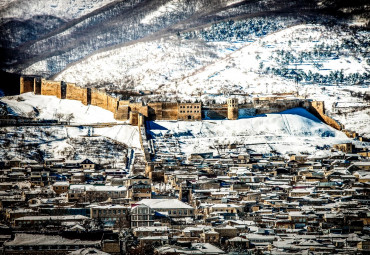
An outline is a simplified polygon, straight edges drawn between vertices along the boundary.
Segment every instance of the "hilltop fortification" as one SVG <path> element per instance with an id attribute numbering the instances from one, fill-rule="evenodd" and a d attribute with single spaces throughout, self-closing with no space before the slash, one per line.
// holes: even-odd
<path id="1" fill-rule="evenodd" d="M 103 90 L 79 87 L 77 84 L 60 81 L 53 81 L 38 77 L 27 76 L 20 78 L 20 93 L 32 92 L 38 95 L 44 95 L 55 96 L 61 99 L 79 100 L 85 105 L 92 105 L 100 107 L 113 113 L 116 120 L 124 121 L 129 120 L 132 125 L 136 125 L 140 122 L 140 118 L 146 118 L 149 120 L 171 120 L 194 121 L 216 118 L 235 120 L 246 113 L 253 115 L 278 112 L 297 107 L 303 107 L 327 124 L 338 130 L 344 130 L 344 126 L 339 123 L 325 114 L 324 106 L 324 102 L 304 99 L 290 98 L 286 96 L 260 97 L 254 99 L 252 103 L 239 104 L 237 99 L 233 98 L 229 98 L 226 104 L 219 104 L 204 106 L 200 103 L 166 102 L 153 102 L 146 105 L 142 103 L 135 103 L 125 100 L 121 100 L 107 93 Z M 348 136 L 353 137 L 354 133 L 349 131 L 345 131 Z"/>

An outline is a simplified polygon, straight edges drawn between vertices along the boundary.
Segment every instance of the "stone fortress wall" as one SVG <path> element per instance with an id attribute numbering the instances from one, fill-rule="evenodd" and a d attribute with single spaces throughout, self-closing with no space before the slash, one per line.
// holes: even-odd
<path id="1" fill-rule="evenodd" d="M 337 121 L 331 118 L 325 114 L 324 102 L 322 101 L 314 101 L 310 104 L 309 109 L 310 107 L 309 111 L 313 113 L 313 114 L 317 116 L 324 122 L 328 125 L 338 130 L 343 130 L 344 128 L 344 126 Z"/>
<path id="2" fill-rule="evenodd" d="M 343 125 L 325 114 L 324 102 L 305 99 L 289 98 L 284 95 L 280 96 L 266 97 L 255 98 L 252 103 L 242 104 L 238 104 L 238 100 L 232 98 L 228 99 L 226 104 L 219 104 L 204 106 L 200 103 L 186 103 L 156 102 L 145 105 L 142 103 L 135 103 L 125 100 L 120 100 L 110 95 L 103 90 L 78 87 L 75 83 L 66 83 L 62 81 L 52 81 L 37 77 L 20 77 L 20 93 L 32 92 L 38 95 L 46 95 L 55 96 L 61 99 L 68 99 L 81 101 L 85 105 L 91 105 L 98 106 L 113 113 L 116 120 L 124 121 L 129 120 L 131 125 L 138 125 L 142 117 L 152 120 L 177 120 L 192 121 L 205 119 L 226 119 L 235 120 L 239 118 L 239 112 L 250 112 L 254 115 L 259 114 L 275 113 L 298 107 L 302 107 L 306 109 L 325 123 L 338 130 L 341 130 L 346 133 L 348 137 L 357 138 L 357 133 L 345 130 Z"/>
<path id="3" fill-rule="evenodd" d="M 58 81 L 53 81 L 42 79 L 41 82 L 41 95 L 46 95 L 55 96 L 61 99 L 65 99 L 64 95 L 63 97 L 62 94 L 62 82 Z"/>
<path id="4" fill-rule="evenodd" d="M 87 105 L 91 103 L 92 102 L 88 102 L 88 89 L 86 88 L 82 88 L 73 83 L 68 83 L 66 84 L 67 88 L 66 95 L 66 99 L 75 100 L 81 101 L 84 105 Z"/>

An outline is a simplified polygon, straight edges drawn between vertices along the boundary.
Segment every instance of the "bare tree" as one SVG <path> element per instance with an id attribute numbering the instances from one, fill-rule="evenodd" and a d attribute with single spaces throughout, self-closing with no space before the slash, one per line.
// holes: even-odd
<path id="1" fill-rule="evenodd" d="M 68 114 L 65 116 L 65 119 L 68 123 L 69 125 L 74 118 L 75 120 L 74 114 L 72 113 Z"/>
<path id="2" fill-rule="evenodd" d="M 55 113 L 54 115 L 54 119 L 55 117 L 58 121 L 58 122 L 62 121 L 60 120 L 64 118 L 64 114 L 62 113 Z"/>

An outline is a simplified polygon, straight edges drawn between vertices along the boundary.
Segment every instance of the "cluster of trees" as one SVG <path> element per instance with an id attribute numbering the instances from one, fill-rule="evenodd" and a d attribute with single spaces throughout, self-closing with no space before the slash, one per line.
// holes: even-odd
<path id="1" fill-rule="evenodd" d="M 339 70 L 332 71 L 328 74 L 321 74 L 316 72 L 308 71 L 307 73 L 302 70 L 296 69 L 290 69 L 282 67 L 283 68 L 272 68 L 268 67 L 263 70 L 263 74 L 271 74 L 294 80 L 297 82 L 313 83 L 322 84 L 336 85 L 341 84 L 350 84 L 348 85 L 363 84 L 369 82 L 370 78 L 370 73 L 356 73 L 344 74 L 343 70 L 337 71 Z"/>
<path id="2" fill-rule="evenodd" d="M 206 41 L 244 41 L 249 40 L 254 37 L 260 37 L 281 29 L 285 27 L 284 23 L 278 19 L 258 18 L 251 18 L 253 19 L 233 21 L 235 20 L 224 21 L 214 24 L 210 28 L 206 28 L 199 31 L 194 31 L 186 32 L 179 34 L 182 38 L 187 39 L 191 39 L 198 38 L 202 39 Z"/>
<path id="3" fill-rule="evenodd" d="M 99 137 L 94 139 L 95 138 L 83 138 L 77 137 L 79 138 L 70 138 L 67 140 L 68 144 L 72 146 L 74 149 L 73 159 L 78 159 L 82 157 L 92 158 L 98 158 L 95 162 L 99 164 L 104 163 L 109 163 L 113 165 L 118 162 L 117 158 L 120 161 L 124 161 L 127 154 L 127 145 L 118 142 L 112 139 L 105 137 L 103 139 Z M 104 159 L 104 162 L 101 160 Z"/>
<path id="4" fill-rule="evenodd" d="M 293 54 L 291 50 L 275 50 L 276 57 L 274 57 L 275 61 L 280 65 L 288 65 L 292 63 L 315 62 L 330 59 L 336 59 L 342 56 L 349 56 L 352 51 L 354 57 L 358 56 L 362 56 L 367 53 L 367 50 L 370 45 L 370 40 L 363 38 L 362 40 L 356 39 L 351 40 L 347 39 L 342 42 L 341 44 L 337 43 L 331 44 L 323 43 L 315 45 L 311 50 L 307 51 L 301 51 Z"/>
<path id="5" fill-rule="evenodd" d="M 55 113 L 54 116 L 54 118 L 58 120 L 59 123 L 61 120 L 65 120 L 69 125 L 73 119 L 75 119 L 74 115 L 73 113 L 67 114 L 59 113 Z"/>
<path id="6" fill-rule="evenodd" d="M 272 56 L 269 59 L 274 61 L 278 67 L 265 67 L 264 63 L 260 62 L 259 68 L 262 73 L 275 75 L 294 80 L 298 82 L 325 84 L 365 84 L 369 82 L 370 77 L 370 73 L 366 72 L 362 73 L 352 73 L 346 74 L 341 70 L 333 70 L 328 74 L 324 74 L 310 70 L 307 72 L 296 68 L 292 70 L 291 65 L 298 65 L 304 63 L 308 63 L 314 66 L 319 72 L 323 65 L 324 61 L 339 59 L 342 56 L 347 57 L 351 55 L 356 58 L 363 56 L 365 59 L 367 52 L 367 48 L 370 44 L 370 39 L 362 36 L 350 39 L 346 39 L 339 43 L 337 42 L 330 44 L 324 42 L 316 45 L 310 50 L 295 52 L 291 50 L 287 49 L 276 50 Z M 367 60 L 366 64 L 370 65 L 370 60 Z M 290 41 L 288 45 L 292 45 Z"/>

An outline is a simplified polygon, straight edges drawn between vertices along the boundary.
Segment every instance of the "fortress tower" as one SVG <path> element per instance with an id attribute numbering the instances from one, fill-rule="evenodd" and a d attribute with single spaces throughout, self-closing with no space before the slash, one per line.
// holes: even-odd
<path id="1" fill-rule="evenodd" d="M 228 111 L 227 115 L 229 120 L 237 120 L 238 118 L 238 99 L 233 98 L 229 98 L 228 100 L 227 98 L 227 107 Z"/>
<path id="2" fill-rule="evenodd" d="M 32 77 L 22 77 L 24 76 L 20 77 L 20 94 L 26 93 L 29 92 L 34 92 L 34 78 Z"/>

